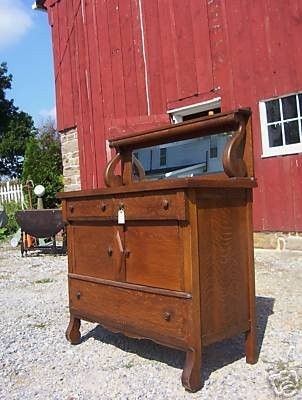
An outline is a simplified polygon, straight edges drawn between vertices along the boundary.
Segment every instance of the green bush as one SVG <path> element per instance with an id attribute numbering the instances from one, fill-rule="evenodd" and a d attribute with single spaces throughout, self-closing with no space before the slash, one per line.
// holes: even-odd
<path id="1" fill-rule="evenodd" d="M 44 127 L 39 130 L 39 135 L 29 140 L 26 147 L 24 163 L 23 164 L 22 180 L 24 184 L 28 180 L 32 180 L 35 186 L 39 184 L 43 185 L 45 188 L 45 194 L 43 197 L 44 208 L 55 208 L 58 206 L 58 202 L 55 196 L 57 192 L 61 191 L 63 187 L 63 173 L 61 150 L 61 145 L 59 135 L 49 121 Z M 37 199 L 33 192 L 33 207 L 36 208 Z"/>
<path id="2" fill-rule="evenodd" d="M 13 235 L 19 228 L 19 226 L 16 221 L 15 216 L 15 212 L 19 210 L 21 210 L 21 205 L 12 201 L 12 202 L 3 203 L 4 209 L 8 217 L 8 222 L 5 227 L 1 228 L 0 229 L 0 240 L 3 240 Z"/>

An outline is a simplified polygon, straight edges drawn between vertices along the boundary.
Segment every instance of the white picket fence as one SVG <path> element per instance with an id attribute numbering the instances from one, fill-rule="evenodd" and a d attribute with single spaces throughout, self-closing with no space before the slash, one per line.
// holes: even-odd
<path id="1" fill-rule="evenodd" d="M 22 187 L 22 185 L 14 182 L 9 182 L 9 181 L 3 184 L 0 183 L 0 204 L 2 203 L 13 201 L 17 203 L 20 203 L 23 209 L 24 203 L 24 197 Z"/>

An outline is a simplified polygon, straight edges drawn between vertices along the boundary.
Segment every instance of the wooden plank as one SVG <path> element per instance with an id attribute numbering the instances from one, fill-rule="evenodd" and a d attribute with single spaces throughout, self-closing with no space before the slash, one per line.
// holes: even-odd
<path id="1" fill-rule="evenodd" d="M 145 41 L 146 59 L 148 75 L 148 88 L 150 104 L 150 114 L 160 114 L 167 111 L 165 102 L 166 96 L 163 81 L 162 53 L 161 42 L 158 37 L 160 30 L 158 4 L 158 0 L 154 0 L 150 2 L 142 1 L 143 27 L 144 31 Z"/>
<path id="2" fill-rule="evenodd" d="M 87 109 L 87 93 L 85 69 L 85 57 L 83 57 L 83 48 L 85 48 L 85 44 L 83 28 L 83 19 L 80 8 L 75 18 L 76 48 L 76 60 L 77 82 L 79 93 L 79 107 L 78 130 L 78 135 L 79 153 L 80 163 L 81 185 L 82 189 L 88 188 L 88 185 L 90 173 L 89 171 L 90 167 L 89 152 L 89 143 L 87 143 L 87 127 L 86 121 Z"/>
<path id="3" fill-rule="evenodd" d="M 178 98 L 178 93 L 179 91 L 177 78 L 176 73 L 176 46 L 172 45 L 173 41 L 172 22 L 171 10 L 170 6 L 171 4 L 170 0 L 162 0 L 158 2 L 159 14 L 160 35 L 160 39 L 162 46 L 162 57 L 164 77 L 164 83 L 166 91 L 166 96 L 167 102 L 171 102 Z"/>
<path id="4" fill-rule="evenodd" d="M 171 15 L 175 32 L 174 40 L 171 44 L 176 50 L 177 57 L 176 58 L 176 69 L 178 85 L 178 99 L 181 99 L 193 96 L 198 94 L 197 78 L 195 53 L 194 44 L 192 43 L 193 33 L 191 11 L 191 0 L 178 0 L 170 3 L 173 8 Z"/>
<path id="5" fill-rule="evenodd" d="M 68 14 L 68 6 L 65 0 L 58 3 L 58 11 L 59 17 L 58 21 L 60 29 L 60 45 L 61 53 L 60 55 L 61 73 L 62 106 L 63 107 L 62 120 L 62 124 L 61 128 L 66 129 L 74 127 L 75 123 L 74 121 L 73 100 L 73 89 L 72 82 L 70 52 L 69 43 Z"/>
<path id="6" fill-rule="evenodd" d="M 296 81 L 296 66 L 292 61 L 292 53 L 296 51 L 291 46 L 289 33 L 287 32 L 291 30 L 290 24 L 285 21 L 289 21 L 288 4 L 286 2 L 270 0 L 266 0 L 266 27 L 267 39 L 270 61 L 273 69 L 273 73 L 271 78 L 278 95 L 288 93 L 293 87 L 293 85 Z"/>
<path id="7" fill-rule="evenodd" d="M 89 86 L 89 95 L 90 101 L 89 116 L 91 127 L 91 142 L 93 147 L 91 149 L 91 155 L 93 158 L 93 165 L 94 171 L 92 176 L 93 180 L 91 183 L 91 188 L 101 187 L 104 185 L 103 180 L 103 171 L 105 167 L 106 161 L 105 146 L 104 127 L 103 104 L 101 100 L 102 96 L 102 92 L 100 66 L 100 62 L 99 45 L 98 47 L 99 39 L 97 35 L 96 1 L 91 1 L 89 5 L 86 6 L 86 19 L 87 61 Z"/>
<path id="8" fill-rule="evenodd" d="M 119 0 L 112 0 L 107 3 L 108 17 L 109 35 L 109 39 L 111 55 L 112 79 L 113 88 L 114 108 L 114 116 L 121 118 L 126 116 L 125 88 L 124 80 L 123 67 L 122 44 L 121 40 L 120 23 L 120 12 L 119 10 L 120 4 Z"/>
<path id="9" fill-rule="evenodd" d="M 291 206 L 293 207 L 294 220 L 293 221 L 294 223 L 293 228 L 295 228 L 290 231 L 302 232 L 302 186 L 301 184 L 302 180 L 302 155 L 300 154 L 291 157 L 291 170 L 290 174 L 291 178 L 291 186 L 293 197 Z"/>
<path id="10" fill-rule="evenodd" d="M 124 83 L 125 91 L 126 116 L 138 116 L 139 114 L 138 100 L 137 85 L 136 74 L 135 51 L 134 42 L 135 38 L 133 37 L 132 22 L 133 17 L 132 14 L 131 0 L 124 0 L 119 3 L 119 18 L 121 37 L 121 45 Z"/>
<path id="11" fill-rule="evenodd" d="M 78 11 L 80 4 L 79 0 L 72 0 L 70 7 L 67 7 L 68 14 L 67 17 L 68 21 L 69 43 L 70 68 L 71 72 L 72 90 L 72 95 L 74 120 L 74 124 L 76 127 L 77 123 L 79 110 L 79 95 L 77 82 L 76 59 L 76 44 L 75 40 L 76 36 L 75 31 L 75 16 Z"/>
<path id="12" fill-rule="evenodd" d="M 107 7 L 107 0 L 102 0 L 95 3 L 95 10 L 97 30 L 99 52 L 99 60 L 101 80 L 102 94 L 100 100 L 103 104 L 103 111 L 105 127 L 105 136 L 107 139 L 107 135 L 110 124 L 105 121 L 110 121 L 114 116 L 114 94 L 113 87 L 112 64 L 110 44 L 109 27 L 109 23 Z"/>
<path id="13" fill-rule="evenodd" d="M 250 26 L 248 10 L 248 2 L 240 0 L 226 0 L 226 14 L 230 49 L 229 50 L 229 56 L 231 59 L 233 79 L 234 96 L 235 106 L 238 107 L 249 107 L 250 105 L 251 99 L 255 97 L 253 92 L 255 86 L 253 78 L 252 59 L 252 52 L 247 51 L 247 47 L 252 48 L 252 43 L 250 39 Z"/>
<path id="14" fill-rule="evenodd" d="M 230 46 L 227 28 L 227 21 L 225 0 L 214 0 L 208 3 L 208 10 L 209 26 L 211 49 L 213 68 L 214 87 L 213 90 L 217 96 L 221 96 L 222 99 L 221 110 L 229 110 L 235 108 L 232 64 L 230 54 Z"/>
<path id="15" fill-rule="evenodd" d="M 192 24 L 193 43 L 195 51 L 195 62 L 197 78 L 198 93 L 208 93 L 212 90 L 214 86 L 211 53 L 210 44 L 209 25 L 207 5 L 207 1 L 202 1 L 190 0 Z"/>
<path id="16" fill-rule="evenodd" d="M 59 34 L 58 11 L 58 6 L 56 5 L 49 10 L 49 12 L 51 15 L 51 19 L 53 23 L 52 28 L 53 53 L 54 59 L 55 80 L 56 90 L 56 104 L 57 124 L 57 128 L 59 131 L 62 125 L 63 127 L 63 117 L 62 113 L 63 111 L 62 104 L 61 81 L 60 55 L 60 38 Z"/>
<path id="17" fill-rule="evenodd" d="M 263 229 L 272 231 L 282 227 L 285 228 L 287 217 L 286 205 L 288 201 L 288 194 L 287 190 L 284 190 L 284 185 L 280 185 L 280 177 L 284 175 L 283 164 L 280 158 L 273 157 L 271 158 L 267 158 L 262 161 L 262 166 L 263 182 L 265 190 L 264 191 L 264 215 L 263 213 L 264 224 Z"/>

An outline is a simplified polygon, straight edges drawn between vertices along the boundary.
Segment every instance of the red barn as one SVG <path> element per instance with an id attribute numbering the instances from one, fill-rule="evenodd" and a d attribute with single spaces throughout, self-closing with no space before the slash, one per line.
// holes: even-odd
<path id="1" fill-rule="evenodd" d="M 256 231 L 302 232 L 302 81 L 301 66 L 302 2 L 294 0 L 152 0 L 38 0 L 36 6 L 47 10 L 52 33 L 54 56 L 58 128 L 62 135 L 65 180 L 69 189 L 103 187 L 103 171 L 110 153 L 106 144 L 108 139 L 170 122 L 172 117 L 177 122 L 185 116 L 216 108 L 226 111 L 241 107 L 251 107 L 253 112 L 255 171 L 259 186 L 255 191 L 254 226 Z M 79 156 L 80 176 L 76 171 Z"/>

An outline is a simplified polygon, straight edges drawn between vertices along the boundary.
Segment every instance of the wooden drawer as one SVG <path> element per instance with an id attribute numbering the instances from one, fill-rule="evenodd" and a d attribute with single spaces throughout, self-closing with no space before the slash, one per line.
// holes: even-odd
<path id="1" fill-rule="evenodd" d="M 123 196 L 121 195 L 117 198 L 113 199 L 113 211 L 116 216 L 120 208 L 124 208 L 126 221 L 129 220 L 149 220 L 168 220 L 166 219 L 186 220 L 186 207 L 185 196 L 183 192 L 167 193 L 163 192 L 162 194 L 151 195 L 131 195 Z"/>
<path id="2" fill-rule="evenodd" d="M 70 308 L 72 313 L 80 317 L 100 323 L 110 328 L 114 328 L 130 334 L 135 333 L 137 337 L 152 337 L 159 340 L 161 336 L 168 338 L 182 340 L 188 336 L 188 320 L 190 313 L 191 299 L 183 299 L 174 297 L 111 286 L 69 278 L 69 288 Z"/>
<path id="3" fill-rule="evenodd" d="M 101 217 L 112 217 L 113 213 L 113 204 L 111 199 L 102 199 L 78 199 L 70 201 L 67 201 L 66 209 L 67 219 L 87 218 L 92 217 L 96 218 Z"/>

